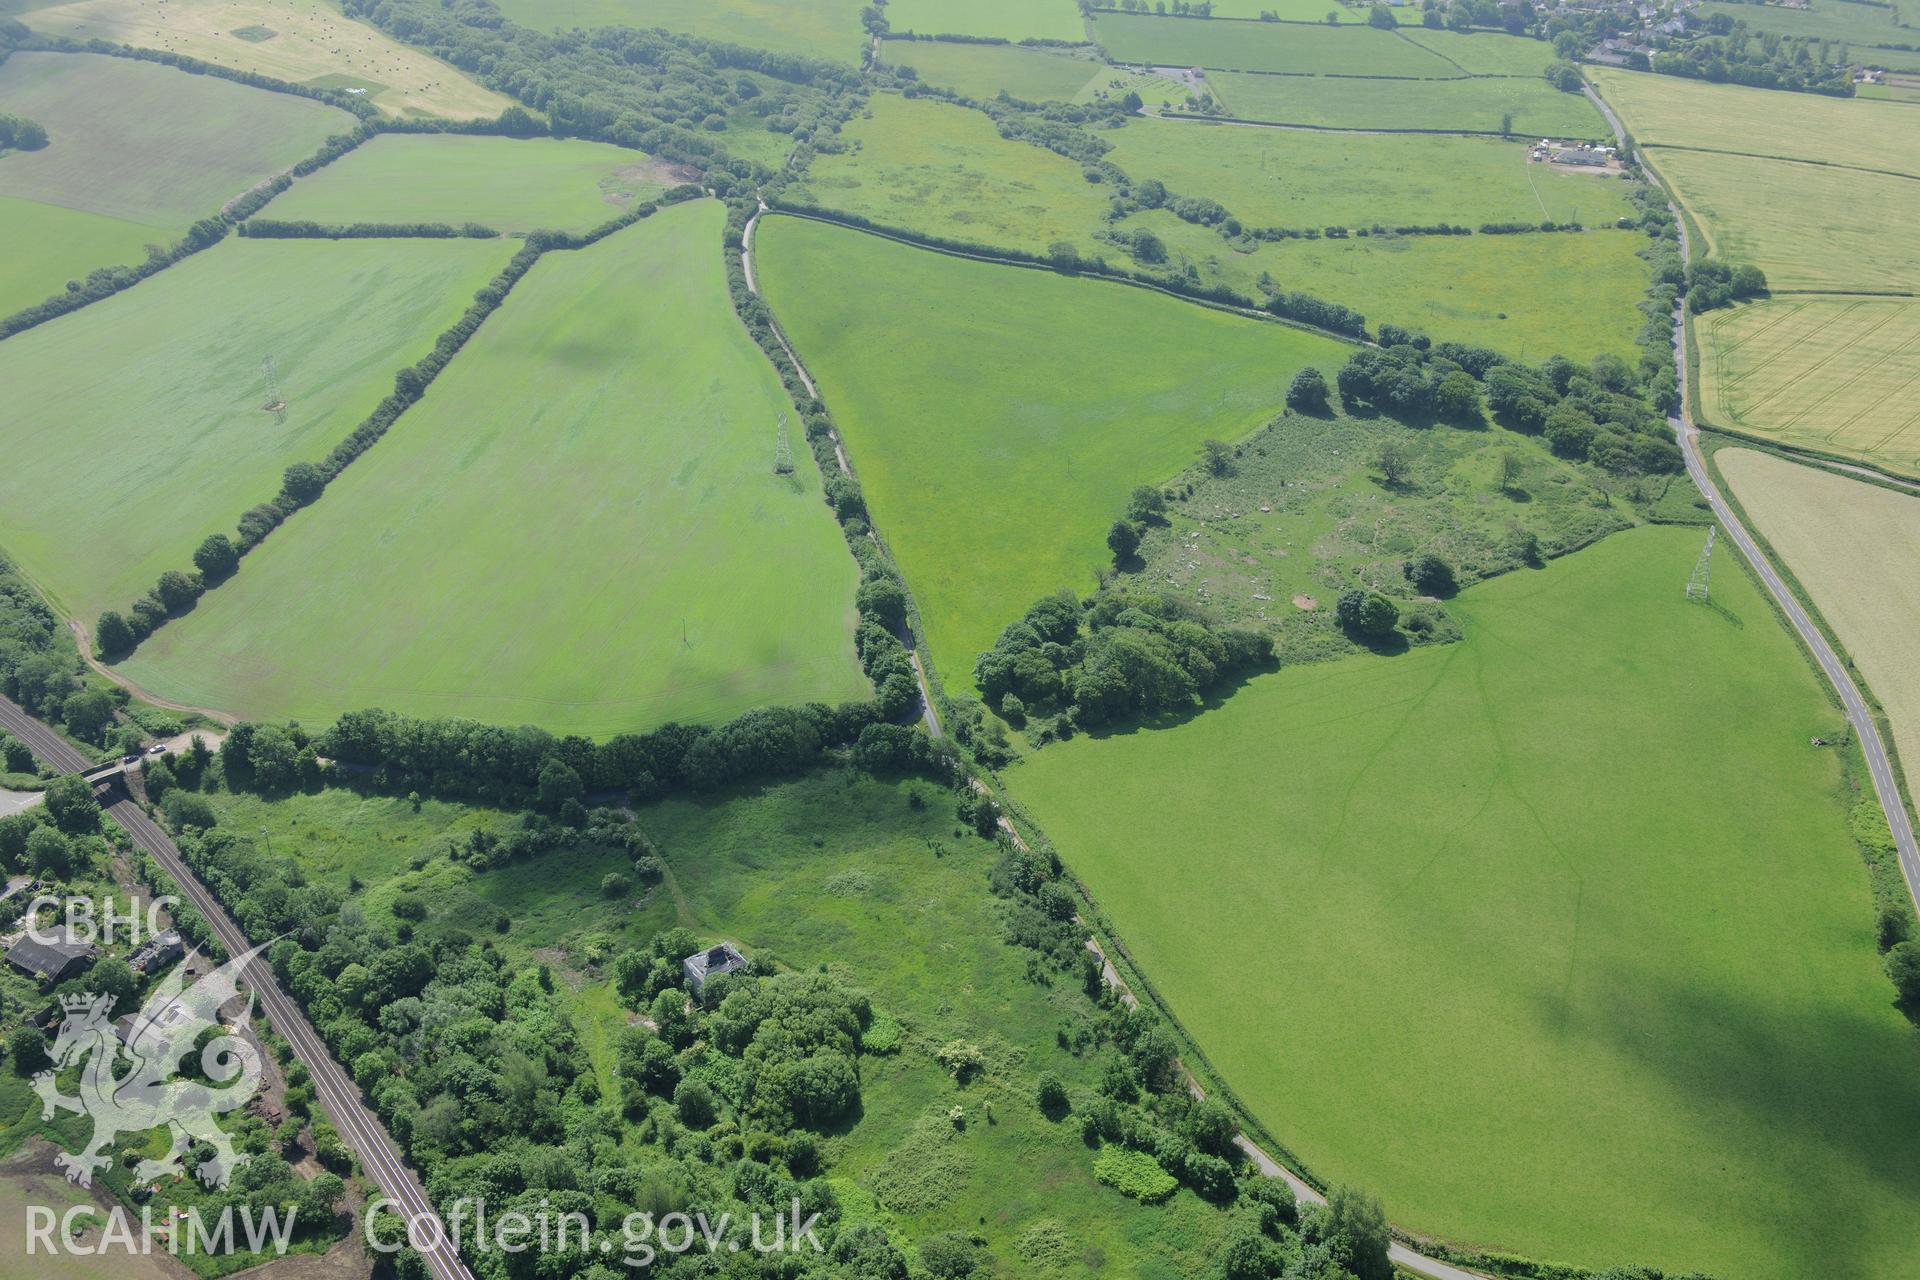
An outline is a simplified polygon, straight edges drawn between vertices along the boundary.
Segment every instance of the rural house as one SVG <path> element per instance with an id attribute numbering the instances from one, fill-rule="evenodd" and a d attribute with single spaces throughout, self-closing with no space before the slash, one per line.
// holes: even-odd
<path id="1" fill-rule="evenodd" d="M 683 963 L 683 973 L 691 993 L 698 997 L 707 979 L 744 969 L 748 962 L 731 944 L 722 942 L 685 959 Z"/>

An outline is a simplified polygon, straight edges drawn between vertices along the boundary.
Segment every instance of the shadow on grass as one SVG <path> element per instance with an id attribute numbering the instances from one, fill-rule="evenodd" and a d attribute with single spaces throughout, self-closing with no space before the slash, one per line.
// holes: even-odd
<path id="1" fill-rule="evenodd" d="M 1920 1153 L 1912 1139 L 1920 1132 L 1920 1088 L 1914 1088 L 1913 1035 L 1906 1027 L 1893 1028 L 1867 1006 L 1849 1006 L 1840 992 L 1815 1003 L 1730 990 L 1727 984 L 1649 965 L 1596 982 L 1590 974 L 1580 985 L 1600 998 L 1583 1011 L 1567 1009 L 1564 991 L 1537 991 L 1535 1014 L 1548 1035 L 1586 1044 L 1634 1062 L 1651 1081 L 1650 1091 L 1674 1094 L 1704 1125 L 1711 1121 L 1755 1164 L 1787 1159 L 1778 1176 L 1814 1205 L 1798 1220 L 1803 1232 L 1817 1217 L 1820 1240 L 1800 1239 L 1803 1254 L 1820 1256 L 1823 1266 L 1800 1274 L 1865 1275 L 1872 1271 L 1865 1258 L 1847 1263 L 1848 1246 L 1866 1227 L 1854 1187 L 1808 1182 L 1805 1171 L 1791 1165 L 1791 1146 L 1822 1152 L 1867 1183 L 1877 1183 L 1913 1204 L 1920 1204 Z M 1700 1186 L 1699 1208 L 1707 1209 L 1735 1190 L 1706 1179 Z M 1697 1152 L 1703 1174 L 1718 1153 Z"/>

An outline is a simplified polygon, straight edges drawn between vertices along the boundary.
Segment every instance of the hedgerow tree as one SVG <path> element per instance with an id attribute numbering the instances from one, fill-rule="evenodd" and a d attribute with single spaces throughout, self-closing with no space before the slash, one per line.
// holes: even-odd
<path id="1" fill-rule="evenodd" d="M 223 533 L 216 533 L 206 538 L 194 554 L 194 562 L 206 581 L 211 582 L 221 580 L 231 575 L 238 567 L 239 553 L 227 535 Z"/>
<path id="2" fill-rule="evenodd" d="M 1358 1280 L 1392 1280 L 1393 1268 L 1389 1258 L 1390 1234 L 1384 1213 L 1377 1198 L 1349 1187 L 1336 1187 L 1329 1196 L 1325 1212 L 1325 1240 L 1336 1264 L 1343 1267 Z"/>
<path id="3" fill-rule="evenodd" d="M 108 656 L 123 654 L 131 650 L 135 642 L 134 632 L 123 615 L 116 611 L 109 610 L 100 615 L 95 628 L 95 638 L 102 654 Z"/>
<path id="4" fill-rule="evenodd" d="M 1888 952 L 1885 963 L 1886 971 L 1896 987 L 1900 1001 L 1911 1008 L 1920 1009 L 1920 947 L 1911 941 L 1903 941 L 1893 946 Z"/>

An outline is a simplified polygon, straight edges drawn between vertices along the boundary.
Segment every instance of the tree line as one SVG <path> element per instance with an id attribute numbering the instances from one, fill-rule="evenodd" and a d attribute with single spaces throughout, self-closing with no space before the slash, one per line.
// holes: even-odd
<path id="1" fill-rule="evenodd" d="M 493 239 L 502 233 L 478 222 L 466 222 L 458 225 L 441 222 L 325 224 L 309 220 L 291 221 L 254 218 L 240 224 L 237 230 L 242 237 L 282 239 L 425 238 L 451 239 L 456 238 Z"/>

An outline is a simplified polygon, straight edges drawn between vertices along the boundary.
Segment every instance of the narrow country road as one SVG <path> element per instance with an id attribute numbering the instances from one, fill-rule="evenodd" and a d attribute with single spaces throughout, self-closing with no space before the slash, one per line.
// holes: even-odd
<path id="1" fill-rule="evenodd" d="M 1866 759 L 1876 795 L 1892 833 L 1902 874 L 1916 910 L 1920 910 L 1920 849 L 1880 730 L 1847 668 L 1728 503 L 1705 466 L 1692 413 L 1684 299 L 1675 308 L 1673 345 L 1680 384 L 1680 410 L 1668 419 L 1684 455 L 1687 471 L 1708 501 L 1714 515 L 1787 618 L 1838 695 Z M 1588 84 L 1584 92 L 1604 115 L 1620 144 L 1625 145 L 1626 131 L 1612 107 Z M 1690 259 L 1691 246 L 1685 216 L 1668 191 L 1683 265 Z"/>
<path id="2" fill-rule="evenodd" d="M 770 210 L 762 198 L 756 210 L 744 224 L 741 239 L 741 260 L 746 285 L 751 294 L 761 298 L 753 263 L 753 246 L 755 231 L 762 215 Z M 907 650 L 922 698 L 922 718 L 931 737 L 939 739 L 944 733 L 917 648 Z M 816 386 L 769 309 L 768 319 L 771 331 L 792 364 L 809 395 L 816 400 L 820 399 Z M 838 433 L 834 430 L 830 437 L 840 472 L 850 478 L 855 478 Z M 878 541 L 877 536 L 870 531 L 868 535 Z"/>
<path id="3" fill-rule="evenodd" d="M 262 960 L 248 966 L 246 978 L 274 1026 L 311 1075 L 318 1096 L 365 1173 L 413 1224 L 419 1238 L 435 1245 L 419 1250 L 436 1280 L 475 1280 L 451 1243 L 419 1181 L 405 1163 L 378 1118 L 361 1102 L 359 1091 Z M 205 919 L 230 956 L 243 954 L 253 945 L 188 867 L 168 835 L 131 799 L 122 799 L 105 810 L 177 885 L 183 896 Z M 0 696 L 0 725 L 28 744 L 45 764 L 68 773 L 82 771 L 92 763 L 9 700 Z"/>
<path id="4" fill-rule="evenodd" d="M 1721 493 L 1707 469 L 1699 447 L 1698 431 L 1691 414 L 1684 302 L 1675 309 L 1674 348 L 1680 376 L 1680 411 L 1669 420 L 1684 454 L 1688 473 L 1708 500 L 1715 517 L 1759 577 L 1838 694 L 1846 716 L 1860 744 L 1879 801 L 1893 836 L 1901 870 L 1916 911 L 1920 909 L 1920 850 L 1878 725 L 1848 670 Z M 1684 220 L 1678 208 L 1674 209 L 1683 263 L 1689 255 L 1689 241 Z"/>

